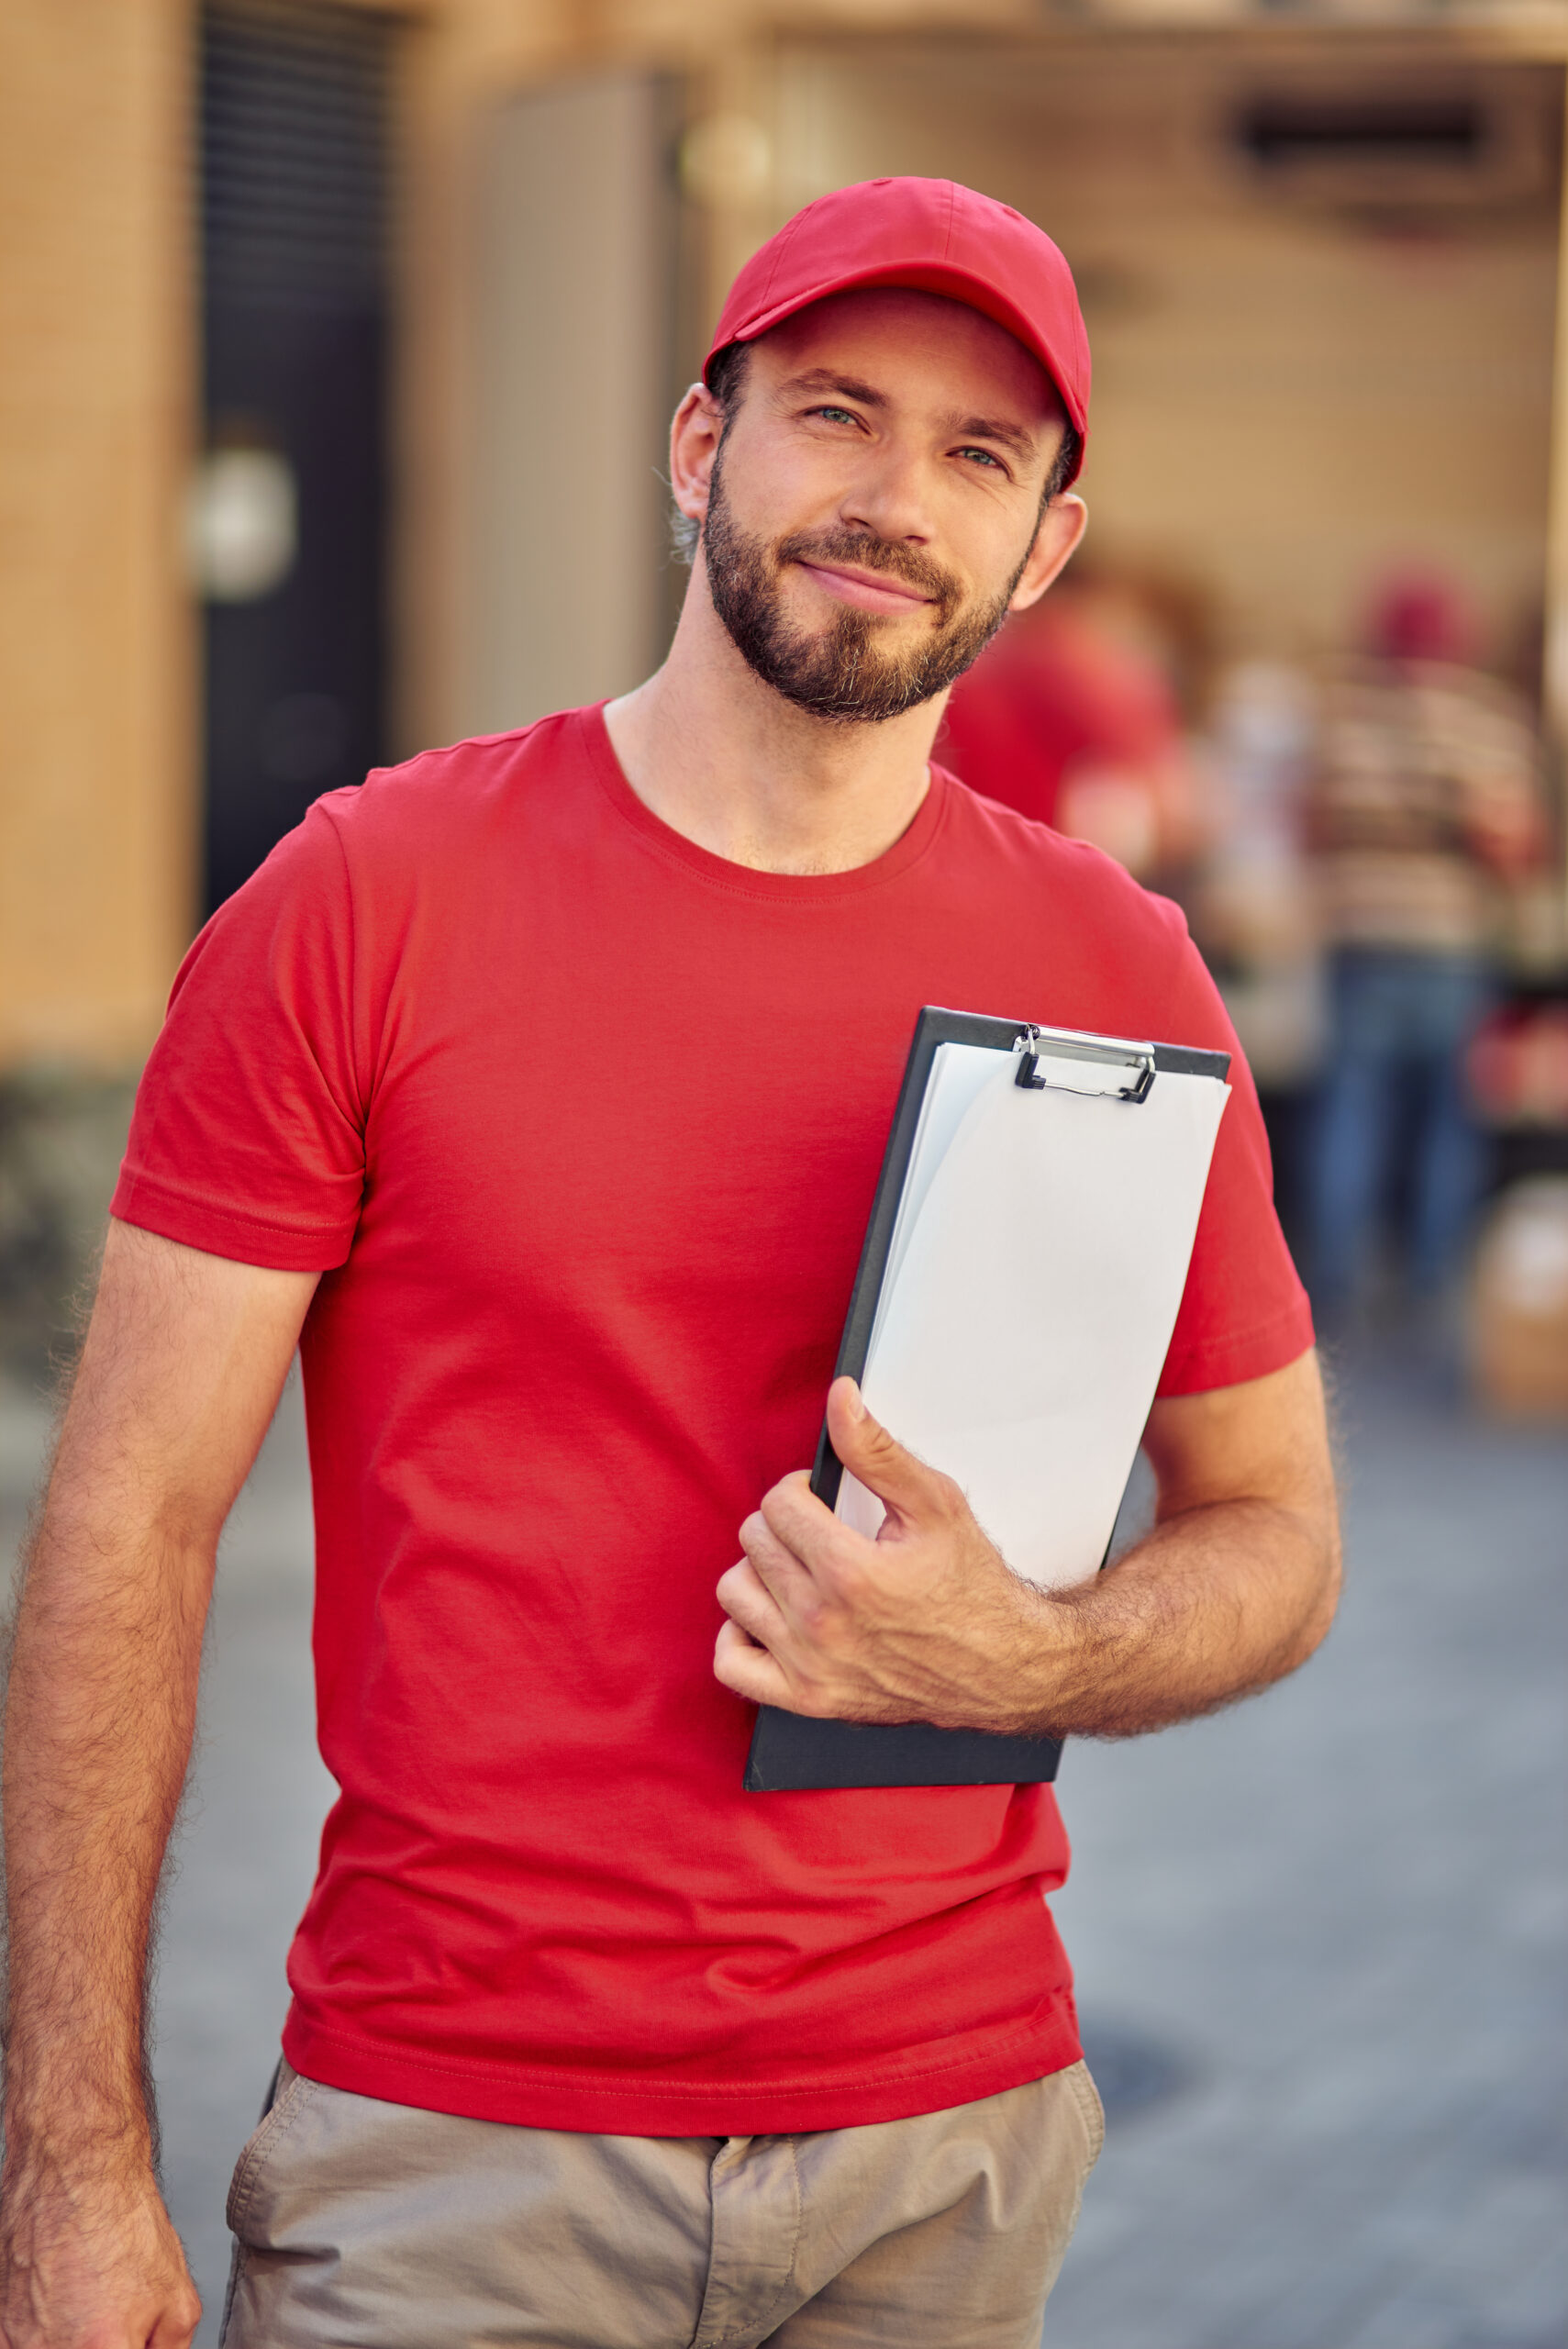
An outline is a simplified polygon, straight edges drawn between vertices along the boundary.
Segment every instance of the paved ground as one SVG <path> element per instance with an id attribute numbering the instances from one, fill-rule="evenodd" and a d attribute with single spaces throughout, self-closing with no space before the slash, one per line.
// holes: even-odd
<path id="1" fill-rule="evenodd" d="M 1563 2249 L 1564 2087 L 1562 1646 L 1568 1567 L 1568 1445 L 1559 1437 L 1490 1430 L 1463 1416 L 1420 1372 L 1386 1366 L 1346 1377 L 1352 1576 L 1340 1629 L 1307 1673 L 1264 1701 L 1142 1745 L 1069 1749 L 1061 1789 L 1078 1858 L 1059 1913 L 1077 1961 L 1091 2047 L 1116 2095 L 1109 2142 L 1046 2328 L 1047 2349 L 1562 2349 L 1568 2339 L 1568 2255 Z M 286 1405 L 228 1541 L 206 1687 L 204 1745 L 164 1929 L 159 2058 L 171 2199 L 209 2304 L 201 2340 L 215 2341 L 226 2252 L 220 2209 L 229 2169 L 266 2082 L 284 2006 L 283 1948 L 306 1891 L 328 1784 L 310 1747 L 307 1652 L 309 1532 L 296 1398 Z M 0 1491 L 15 1503 L 40 1440 L 37 1416 L 17 1408 L 0 1419 Z"/>
<path id="2" fill-rule="evenodd" d="M 1050 2349 L 1556 2349 L 1568 2341 L 1568 2259 L 1562 2217 L 1565 2159 L 1562 1634 L 1568 1586 L 1568 1449 L 1561 1441 L 1485 1430 L 1460 1417 L 1435 1386 L 1410 1375 L 1346 1380 L 1351 1580 L 1338 1631 L 1311 1667 L 1265 1700 L 1142 1745 L 1070 1750 L 1061 1791 L 1078 1863 L 1058 1913 L 1078 1969 L 1086 2017 L 1138 2027 L 1187 2057 L 1191 2086 L 1112 2133 L 1045 2332 Z"/>

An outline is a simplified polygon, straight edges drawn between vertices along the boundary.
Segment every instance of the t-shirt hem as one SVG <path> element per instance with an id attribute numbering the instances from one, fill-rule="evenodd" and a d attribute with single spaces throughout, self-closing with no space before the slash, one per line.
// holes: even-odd
<path id="1" fill-rule="evenodd" d="M 117 1219 L 202 1252 L 270 1269 L 322 1273 L 345 1264 L 351 1247 L 358 1219 L 332 1228 L 273 1221 L 204 1200 L 142 1172 L 122 1168 L 109 1211 Z"/>
<path id="2" fill-rule="evenodd" d="M 606 2074 L 584 2070 L 449 2064 L 321 2027 L 292 2013 L 284 2034 L 283 2050 L 294 2070 L 328 2087 L 404 2106 L 506 2124 L 582 2132 L 646 2136 L 742 2136 L 871 2125 L 971 2103 L 1067 2068 L 1082 2057 L 1071 1993 L 1049 1996 L 1024 2028 L 955 2060 L 920 2060 L 922 2051 L 850 2078 L 784 2081 L 698 2081 Z"/>

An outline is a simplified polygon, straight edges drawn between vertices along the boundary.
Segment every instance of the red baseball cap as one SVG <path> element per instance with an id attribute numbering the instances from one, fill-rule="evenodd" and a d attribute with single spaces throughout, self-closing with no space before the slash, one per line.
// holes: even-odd
<path id="1" fill-rule="evenodd" d="M 717 354 L 729 344 L 753 340 L 810 304 L 837 293 L 876 286 L 899 286 L 942 295 L 967 304 L 1004 327 L 1045 366 L 1080 437 L 1086 435 L 1091 365 L 1087 338 L 1070 267 L 1053 241 L 1017 210 L 951 181 L 899 176 L 854 184 L 822 196 L 799 212 L 743 266 L 730 289 L 704 367 L 705 382 Z"/>

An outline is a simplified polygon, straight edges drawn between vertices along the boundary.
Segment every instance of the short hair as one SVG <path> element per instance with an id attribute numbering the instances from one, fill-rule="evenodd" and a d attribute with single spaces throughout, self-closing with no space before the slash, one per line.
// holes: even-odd
<path id="1" fill-rule="evenodd" d="M 751 358 L 751 344 L 735 340 L 724 346 L 710 361 L 706 374 L 707 388 L 724 413 L 719 445 L 721 451 L 742 397 Z M 1069 485 L 1078 472 L 1084 446 L 1082 434 L 1069 421 L 1043 487 L 1036 532 L 1051 500 Z M 697 521 L 673 507 L 671 518 L 672 544 L 675 559 L 689 565 L 693 562 L 701 532 Z"/>
<path id="2" fill-rule="evenodd" d="M 1068 487 L 1077 474 L 1082 460 L 1084 445 L 1083 436 L 1070 421 L 1066 425 L 1062 441 L 1044 484 L 1041 504 L 1041 518 L 1051 500 Z"/>
<path id="3" fill-rule="evenodd" d="M 712 395 L 725 411 L 727 427 L 743 392 L 752 356 L 751 342 L 735 341 L 723 347 L 713 358 L 706 372 L 706 380 Z"/>

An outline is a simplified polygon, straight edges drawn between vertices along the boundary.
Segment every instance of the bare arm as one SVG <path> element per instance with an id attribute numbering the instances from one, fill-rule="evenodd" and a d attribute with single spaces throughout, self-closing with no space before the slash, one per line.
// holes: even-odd
<path id="1" fill-rule="evenodd" d="M 889 1509 L 875 1542 L 850 1531 L 810 1495 L 804 1473 L 784 1479 L 740 1531 L 745 1557 L 717 1586 L 728 1617 L 715 1653 L 717 1677 L 743 1696 L 811 1715 L 873 1720 L 919 1720 L 1014 1734 L 1131 1735 L 1205 1712 L 1282 1677 L 1312 1653 L 1332 1620 L 1340 1574 L 1336 1501 L 1317 1356 L 1310 1354 L 1259 1381 L 1156 1404 L 1144 1440 L 1160 1486 L 1157 1527 L 1109 1571 L 1073 1589 L 1043 1593 L 1010 1572 L 976 1522 L 957 1486 L 914 1458 L 859 1407 L 852 1382 L 835 1382 L 828 1423 L 839 1455 Z"/>
<path id="2" fill-rule="evenodd" d="M 183 2349 L 201 2312 L 157 2188 L 143 2052 L 146 1966 L 153 1899 L 191 1750 L 203 1632 L 220 1531 L 273 1410 L 317 1276 L 247 1267 L 112 1222 L 95 1311 L 20 1592 L 11 1664 L 4 1744 L 4 1822 L 9 1957 L 6 2025 L 5 2165 L 0 2204 L 0 2327 L 7 2349 Z"/>

